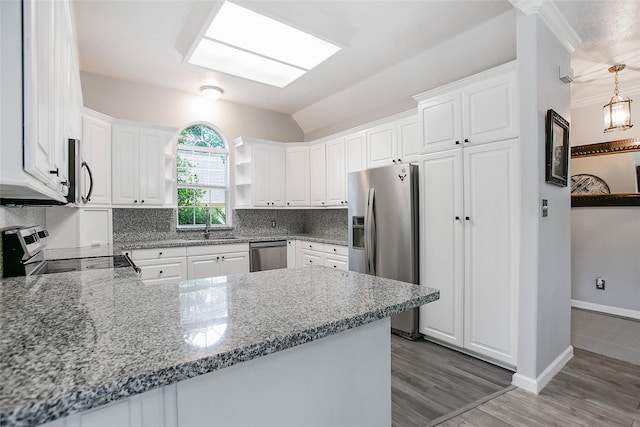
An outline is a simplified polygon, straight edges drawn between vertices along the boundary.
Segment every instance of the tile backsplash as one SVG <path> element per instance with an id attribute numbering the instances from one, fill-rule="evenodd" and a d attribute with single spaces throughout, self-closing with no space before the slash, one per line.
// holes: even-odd
<path id="1" fill-rule="evenodd" d="M 306 234 L 327 235 L 346 240 L 347 234 L 347 211 L 343 209 L 325 209 L 321 210 L 301 209 L 245 209 L 233 211 L 233 227 L 212 231 L 212 238 L 233 235 L 243 236 L 258 235 L 287 235 Z M 134 240 L 167 240 L 187 238 L 197 238 L 202 236 L 202 230 L 196 231 L 176 230 L 176 209 L 139 209 L 113 208 L 113 242 L 128 242 Z M 276 227 L 272 226 L 274 220 Z"/>

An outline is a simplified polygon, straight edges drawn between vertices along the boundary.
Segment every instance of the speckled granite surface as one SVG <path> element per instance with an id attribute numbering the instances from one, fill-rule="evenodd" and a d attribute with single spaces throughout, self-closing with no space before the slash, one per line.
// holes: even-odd
<path id="1" fill-rule="evenodd" d="M 287 269 L 188 281 L 170 285 L 146 285 L 135 277 L 131 269 L 85 271 L 18 278 L 0 282 L 0 374 L 0 426 L 20 426 L 42 423 L 168 384 L 183 380 L 347 330 L 435 300 L 439 297 L 439 292 L 428 288 L 351 272 L 343 272 L 321 267 Z"/>

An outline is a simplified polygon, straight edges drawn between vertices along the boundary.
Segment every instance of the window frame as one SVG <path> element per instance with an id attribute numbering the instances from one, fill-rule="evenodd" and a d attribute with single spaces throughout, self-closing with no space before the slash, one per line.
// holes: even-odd
<path id="1" fill-rule="evenodd" d="M 209 190 L 225 190 L 225 224 L 210 224 L 209 229 L 223 229 L 232 227 L 231 202 L 231 172 L 230 163 L 232 159 L 230 147 L 227 139 L 218 127 L 208 122 L 199 121 L 191 123 L 184 127 L 178 132 L 176 140 L 175 162 L 174 169 L 175 173 L 176 219 L 176 226 L 177 230 L 199 230 L 205 228 L 205 224 L 180 224 L 179 219 L 178 190 L 181 188 L 197 188 Z M 181 149 L 187 151 L 191 151 L 221 154 L 226 155 L 226 186 L 195 185 L 183 186 L 178 181 L 178 153 Z M 196 146 L 180 144 L 181 135 L 186 130 L 195 126 L 203 126 L 208 128 L 216 133 L 224 144 L 224 148 L 217 148 Z"/>

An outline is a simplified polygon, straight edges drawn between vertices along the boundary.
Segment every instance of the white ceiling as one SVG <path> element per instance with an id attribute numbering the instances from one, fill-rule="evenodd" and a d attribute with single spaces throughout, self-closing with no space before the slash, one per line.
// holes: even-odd
<path id="1" fill-rule="evenodd" d="M 288 17 L 289 21 L 326 38 L 335 33 L 337 41 L 346 44 L 344 49 L 301 78 L 282 89 L 203 69 L 182 62 L 183 53 L 215 5 L 216 1 L 182 0 L 74 0 L 73 5 L 79 47 L 80 69 L 85 72 L 184 91 L 196 94 L 200 86 L 207 84 L 221 86 L 225 91 L 223 100 L 293 115 L 304 133 L 311 133 L 351 117 L 363 116 L 369 111 L 382 111 L 388 106 L 411 108 L 412 95 L 491 67 L 515 58 L 515 28 L 513 6 L 506 0 L 439 1 L 425 0 L 401 1 L 344 0 L 338 1 L 241 1 L 243 5 Z M 572 97 L 584 98 L 612 92 L 613 79 L 606 70 L 611 64 L 625 62 L 629 68 L 620 74 L 620 90 L 640 85 L 640 1 L 557 1 L 558 7 L 584 42 L 571 57 L 576 79 L 572 85 Z"/>

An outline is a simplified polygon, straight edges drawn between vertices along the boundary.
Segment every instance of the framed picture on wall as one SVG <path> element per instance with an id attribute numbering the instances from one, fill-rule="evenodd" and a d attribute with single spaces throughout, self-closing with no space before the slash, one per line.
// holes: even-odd
<path id="1" fill-rule="evenodd" d="M 546 170 L 545 177 L 547 183 L 566 187 L 568 180 L 569 142 L 569 123 L 557 113 L 553 109 L 548 109 L 546 116 Z"/>

